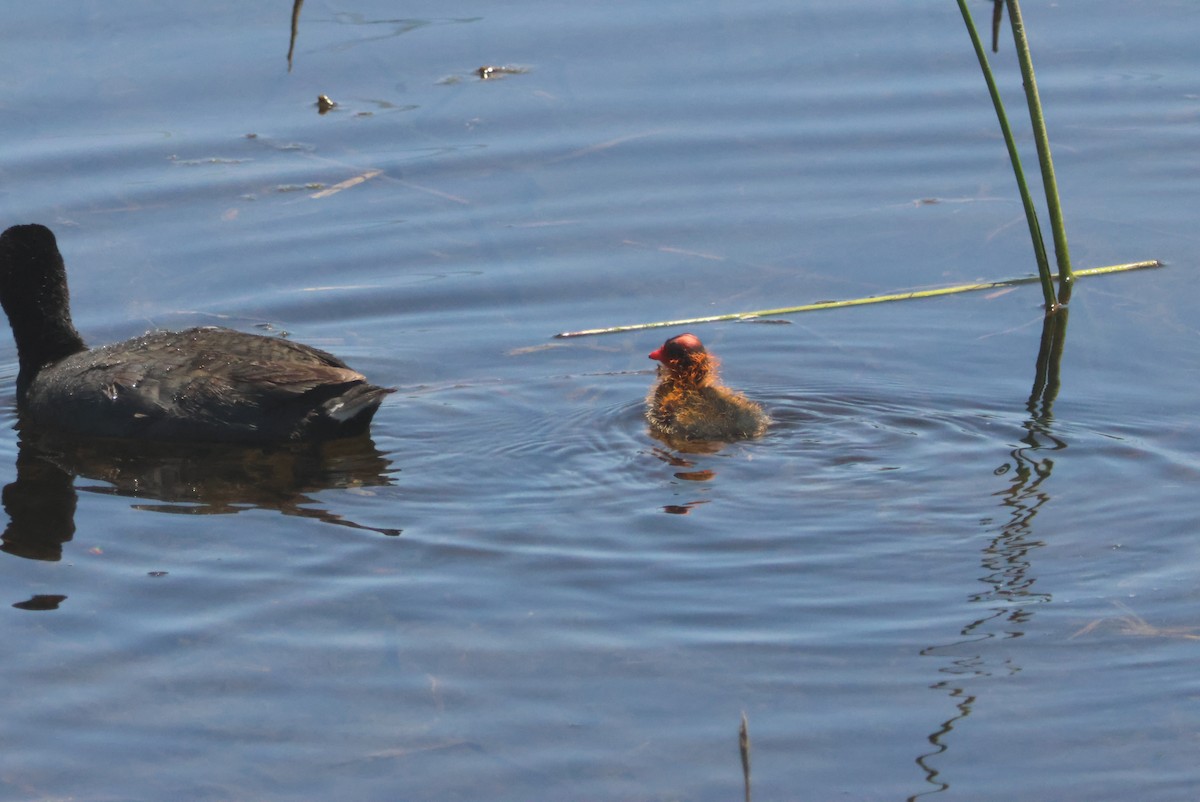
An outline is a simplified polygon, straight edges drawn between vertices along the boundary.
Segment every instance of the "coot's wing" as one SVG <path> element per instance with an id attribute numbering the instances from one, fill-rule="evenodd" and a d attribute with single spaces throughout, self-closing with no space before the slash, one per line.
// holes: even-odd
<path id="1" fill-rule="evenodd" d="M 26 401 L 39 423 L 98 436 L 238 442 L 265 442 L 309 436 L 336 436 L 364 429 L 386 391 L 368 384 L 364 377 L 327 352 L 280 339 L 215 328 L 204 328 L 178 332 L 156 332 L 132 340 L 74 355 L 41 372 Z"/>

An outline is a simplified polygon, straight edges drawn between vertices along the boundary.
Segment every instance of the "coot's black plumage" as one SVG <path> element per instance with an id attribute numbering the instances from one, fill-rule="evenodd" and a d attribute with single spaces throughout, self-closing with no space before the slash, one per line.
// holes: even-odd
<path id="1" fill-rule="evenodd" d="M 17 401 L 20 415 L 35 425 L 90 436 L 157 440 L 263 444 L 335 438 L 365 433 L 384 396 L 393 390 L 374 386 L 338 358 L 323 351 L 286 340 L 213 327 L 195 328 L 180 332 L 154 332 L 120 343 L 89 350 L 71 322 L 65 266 L 53 233 L 44 226 L 33 224 L 11 227 L 0 236 L 0 301 L 12 327 L 18 353 Z"/>

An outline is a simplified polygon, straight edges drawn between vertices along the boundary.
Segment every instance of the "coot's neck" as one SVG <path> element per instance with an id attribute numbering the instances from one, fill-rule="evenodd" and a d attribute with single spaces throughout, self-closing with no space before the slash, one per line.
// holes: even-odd
<path id="1" fill-rule="evenodd" d="M 85 343 L 74 327 L 68 314 L 61 319 L 41 321 L 41 325 L 29 326 L 19 330 L 18 321 L 10 316 L 18 351 L 19 371 L 16 386 L 18 403 L 23 403 L 30 386 L 42 368 L 76 353 L 87 350 Z"/>
<path id="2" fill-rule="evenodd" d="M 13 226 L 0 237 L 0 302 L 9 319 L 18 351 L 19 367 L 17 394 L 18 402 L 23 402 L 30 386 L 41 369 L 74 353 L 86 350 L 86 345 L 74 327 L 71 318 L 65 266 L 52 233 L 42 225 Z"/>

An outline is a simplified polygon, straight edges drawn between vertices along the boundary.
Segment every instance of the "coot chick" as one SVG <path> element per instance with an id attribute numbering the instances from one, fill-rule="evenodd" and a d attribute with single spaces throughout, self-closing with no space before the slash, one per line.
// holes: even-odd
<path id="1" fill-rule="evenodd" d="M 656 432 L 667 437 L 689 440 L 729 441 L 760 436 L 766 430 L 769 419 L 760 406 L 719 383 L 717 372 L 719 361 L 709 353 L 695 335 L 685 333 L 669 339 L 648 357 L 662 363 L 658 368 L 658 381 L 646 399 L 646 417 Z"/>
<path id="2" fill-rule="evenodd" d="M 338 358 L 314 348 L 281 339 L 214 327 L 195 328 L 180 332 L 154 332 L 123 342 L 89 350 L 71 322 L 65 266 L 52 231 L 42 225 L 17 225 L 0 234 L 0 303 L 8 316 L 18 351 L 17 403 L 22 419 L 48 429 L 88 436 L 149 440 L 263 444 L 330 439 L 364 433 L 384 396 L 394 390 L 374 386 Z"/>

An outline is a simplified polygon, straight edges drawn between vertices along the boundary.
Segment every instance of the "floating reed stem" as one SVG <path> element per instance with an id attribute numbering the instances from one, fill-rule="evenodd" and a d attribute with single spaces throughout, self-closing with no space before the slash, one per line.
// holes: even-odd
<path id="1" fill-rule="evenodd" d="M 1045 122 L 1018 0 L 995 0 L 995 15 L 993 19 L 993 47 L 998 26 L 1001 1 L 1007 4 L 1031 119 L 1054 241 L 1058 273 L 1052 275 L 1034 203 L 1026 181 L 1013 135 L 983 46 L 965 0 L 957 0 L 987 84 L 1010 158 L 1025 213 L 1038 266 L 1038 276 L 838 301 L 829 301 L 790 307 L 574 331 L 560 332 L 554 337 L 565 338 L 616 333 L 726 321 L 738 321 L 805 312 L 931 297 L 1006 287 L 1040 281 L 1047 315 L 1057 311 L 1068 303 L 1075 277 L 1106 274 L 1161 266 L 1160 262 L 1152 260 L 1077 271 L 1072 271 L 1061 206 Z M 1060 282 L 1056 300 L 1052 283 L 1056 277 Z"/>
<path id="2" fill-rule="evenodd" d="M 753 320 L 759 318 L 907 300 L 911 300 L 977 291 L 1010 287 L 1040 281 L 1036 275 L 993 282 L 967 284 L 846 300 L 825 301 L 798 306 L 724 314 L 675 320 L 641 323 L 558 333 L 553 337 L 566 338 L 620 333 L 667 327 L 688 326 L 716 322 Z M 1092 276 L 1158 267 L 1162 264 L 1156 260 L 1151 260 L 1075 271 L 1074 276 L 1079 277 Z"/>

